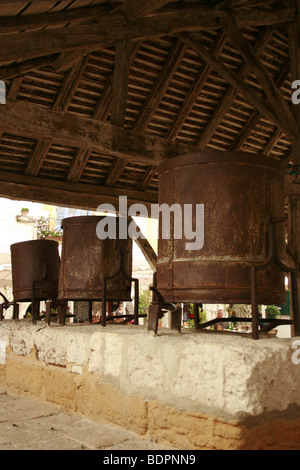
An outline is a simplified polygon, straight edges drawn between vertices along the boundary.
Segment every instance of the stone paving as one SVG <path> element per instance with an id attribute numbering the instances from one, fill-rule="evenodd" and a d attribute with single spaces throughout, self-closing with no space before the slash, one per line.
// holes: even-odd
<path id="1" fill-rule="evenodd" d="M 134 433 L 111 425 L 98 423 L 74 414 L 68 414 L 53 406 L 30 399 L 9 394 L 0 388 L 0 450 L 113 450 L 165 450 L 155 443 L 143 439 Z"/>

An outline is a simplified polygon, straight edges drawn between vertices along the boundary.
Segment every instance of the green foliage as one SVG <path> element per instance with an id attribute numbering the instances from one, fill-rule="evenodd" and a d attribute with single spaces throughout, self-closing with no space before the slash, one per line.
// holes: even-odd
<path id="1" fill-rule="evenodd" d="M 143 288 L 139 294 L 139 314 L 147 314 L 148 312 L 148 308 L 152 300 L 152 293 L 149 288 Z"/>
<path id="2" fill-rule="evenodd" d="M 278 307 L 274 305 L 270 305 L 266 307 L 266 318 L 272 318 L 274 319 L 280 317 L 280 307 Z"/>

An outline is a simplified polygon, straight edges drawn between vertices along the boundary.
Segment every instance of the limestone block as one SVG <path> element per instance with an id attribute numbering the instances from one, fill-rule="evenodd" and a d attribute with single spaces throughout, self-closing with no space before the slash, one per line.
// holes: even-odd
<path id="1" fill-rule="evenodd" d="M 90 348 L 89 365 L 89 372 L 95 374 L 99 374 L 103 371 L 104 365 L 103 360 L 105 341 L 104 343 L 105 337 L 103 333 L 99 331 L 92 334 L 90 338 L 90 342 L 89 344 Z"/>
<path id="2" fill-rule="evenodd" d="M 23 358 L 16 356 L 15 358 L 11 355 L 7 357 L 5 373 L 5 382 L 8 387 L 28 394 L 33 397 L 39 398 L 43 395 L 44 376 L 43 368 L 42 364 L 38 364 L 33 358 Z"/>
<path id="3" fill-rule="evenodd" d="M 128 374 L 127 380 L 133 389 L 140 391 L 147 389 L 159 391 L 164 387 L 164 377 L 166 368 L 163 359 L 163 355 L 162 348 L 163 344 L 159 342 L 159 338 L 154 338 L 149 335 L 143 336 L 135 336 L 134 340 L 130 341 L 127 346 Z"/>
<path id="4" fill-rule="evenodd" d="M 53 366 L 45 367 L 45 399 L 50 402 L 55 404 L 62 405 L 69 410 L 77 410 L 76 398 L 78 383 L 76 379 L 78 376 L 67 371 L 65 368 L 61 368 Z"/>
<path id="5" fill-rule="evenodd" d="M 54 364 L 64 366 L 66 365 L 66 351 L 68 339 L 66 336 L 67 331 L 63 331 L 63 328 L 49 327 L 45 327 L 38 331 L 34 338 L 35 343 L 37 351 L 38 360 L 43 361 L 48 364 Z"/>
<path id="6" fill-rule="evenodd" d="M 120 375 L 123 355 L 122 353 L 123 347 L 123 338 L 118 334 L 111 333 L 110 335 L 105 338 L 105 342 L 104 365 L 104 375 L 110 375 L 116 377 Z"/>
<path id="7" fill-rule="evenodd" d="M 66 347 L 67 360 L 71 363 L 75 363 L 79 365 L 85 365 L 88 361 L 90 350 L 89 342 L 90 340 L 90 335 L 83 334 L 79 335 L 78 334 L 72 335 L 67 335 L 69 336 Z"/>

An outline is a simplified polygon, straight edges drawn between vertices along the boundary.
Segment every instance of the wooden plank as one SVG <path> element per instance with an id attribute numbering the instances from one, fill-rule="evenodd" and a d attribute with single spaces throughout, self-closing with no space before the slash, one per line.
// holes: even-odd
<path id="1" fill-rule="evenodd" d="M 106 83 L 103 91 L 99 100 L 98 101 L 93 114 L 93 118 L 105 121 L 107 120 L 109 115 L 110 115 L 112 103 L 113 93 L 113 88 L 114 70 L 110 75 Z M 129 68 L 133 62 L 139 47 L 139 43 L 134 43 L 130 45 L 130 49 Z"/>
<path id="2" fill-rule="evenodd" d="M 185 99 L 183 104 L 177 116 L 169 130 L 167 136 L 167 137 L 171 139 L 175 139 L 182 125 L 192 108 L 195 103 L 195 101 L 203 87 L 212 69 L 206 64 L 205 64 L 198 78 L 193 85 Z M 226 42 L 226 39 L 224 33 L 220 33 L 215 44 L 214 45 L 211 52 L 213 54 L 217 57 L 223 48 Z"/>
<path id="3" fill-rule="evenodd" d="M 132 19 L 140 17 L 144 17 L 147 16 L 165 5 L 171 1 L 169 0 L 151 0 L 151 2 L 145 2 L 145 0 L 126 0 L 125 4 L 122 8 L 128 18 Z"/>
<path id="4" fill-rule="evenodd" d="M 65 51 L 70 51 L 76 49 L 86 52 L 96 50 L 101 47 L 112 46 L 125 39 L 137 41 L 144 40 L 186 31 L 207 31 L 220 28 L 228 19 L 227 13 L 220 11 L 212 11 L 204 12 L 202 7 L 194 7 L 192 8 L 164 13 L 158 13 L 146 18 L 140 18 L 127 22 L 121 13 L 113 13 L 99 18 L 98 22 L 87 25 L 80 24 L 58 29 L 46 29 L 39 31 L 21 32 L 16 30 L 17 34 L 1 34 L 0 65 L 15 61 L 21 61 Z M 279 24 L 293 21 L 296 13 L 294 8 L 285 8 L 269 12 L 258 11 L 254 12 L 242 12 L 235 15 L 235 21 L 239 27 L 254 26 L 260 26 L 268 24 Z M 64 12 L 66 21 L 68 17 L 68 12 Z"/>
<path id="5" fill-rule="evenodd" d="M 144 105 L 141 110 L 137 119 L 134 125 L 134 129 L 139 132 L 144 132 L 152 116 L 155 112 L 171 81 L 176 70 L 179 65 L 186 50 L 186 45 L 180 41 L 176 40 L 167 57 L 165 64 L 154 85 Z"/>
<path id="6" fill-rule="evenodd" d="M 116 125 L 123 126 L 125 123 L 125 119 L 127 104 L 128 83 L 129 69 L 129 55 L 130 53 L 129 42 L 126 40 L 120 42 L 116 44 L 115 63 L 113 78 L 113 94 L 111 116 L 111 122 Z"/>
<path id="7" fill-rule="evenodd" d="M 230 86 L 227 90 L 222 100 L 214 111 L 208 124 L 202 132 L 199 139 L 197 144 L 204 149 L 214 133 L 220 123 L 225 115 L 229 110 L 232 104 L 234 98 L 237 92 L 234 87 Z M 262 52 L 269 40 L 273 33 L 273 28 L 268 27 L 259 35 L 254 48 L 257 54 Z M 250 71 L 250 66 L 246 63 L 237 71 L 242 79 L 246 78 Z"/>
<path id="8" fill-rule="evenodd" d="M 149 184 L 156 173 L 157 172 L 157 168 L 152 166 L 150 166 L 147 170 L 145 175 L 139 184 L 137 188 L 137 189 L 142 190 L 146 190 L 149 185 Z"/>
<path id="9" fill-rule="evenodd" d="M 45 140 L 68 146 L 91 150 L 131 161 L 141 162 L 149 165 L 156 166 L 164 160 L 182 154 L 197 151 L 197 147 L 171 141 L 163 138 L 141 134 L 93 119 L 62 111 L 45 109 L 40 106 L 24 101 L 13 101 L 7 100 L 6 106 L 1 109 L 0 120 L 0 129 L 15 135 L 29 136 L 38 140 Z"/>
<path id="10" fill-rule="evenodd" d="M 290 127 L 288 122 L 279 121 L 269 104 L 257 94 L 251 90 L 251 89 L 245 82 L 239 73 L 234 72 L 214 57 L 203 47 L 201 42 L 194 40 L 192 36 L 188 33 L 183 34 L 179 34 L 178 36 L 197 52 L 198 52 L 201 58 L 225 80 L 227 81 L 247 99 L 249 103 L 272 122 L 288 136 L 292 137 L 297 135 L 296 129 Z"/>
<path id="11" fill-rule="evenodd" d="M 249 43 L 236 26 L 234 22 L 229 22 L 224 27 L 228 35 L 239 50 L 251 69 L 255 74 L 262 87 L 263 90 L 269 102 L 273 109 L 273 111 L 279 121 L 283 121 L 284 127 L 288 126 L 290 129 L 289 135 L 295 135 L 299 133 L 299 127 L 283 97 L 278 89 L 275 85 L 266 68 L 255 53 Z"/>
<path id="12" fill-rule="evenodd" d="M 107 186 L 114 186 L 118 179 L 121 175 L 127 165 L 127 160 L 121 159 L 116 159 L 106 179 L 105 184 Z"/>
<path id="13" fill-rule="evenodd" d="M 68 173 L 66 180 L 72 182 L 78 182 L 90 157 L 91 153 L 92 152 L 84 149 L 79 149 L 76 156 L 73 161 Z"/>
<path id="14" fill-rule="evenodd" d="M 43 203 L 52 204 L 65 207 L 73 207 L 91 210 L 96 210 L 99 205 L 105 202 L 113 204 L 118 212 L 118 208 L 119 196 L 127 196 L 128 205 L 136 203 L 143 203 L 149 210 L 152 203 L 157 203 L 157 194 L 143 191 L 118 189 L 109 187 L 62 181 L 52 179 L 29 176 L 22 175 L 0 170 L 0 197 L 8 197 L 12 199 L 27 200 Z"/>
<path id="15" fill-rule="evenodd" d="M 25 174 L 28 175 L 37 176 L 42 165 L 51 146 L 51 142 L 43 141 L 43 140 L 37 142 L 33 151 L 28 160 L 27 165 L 25 169 Z"/>

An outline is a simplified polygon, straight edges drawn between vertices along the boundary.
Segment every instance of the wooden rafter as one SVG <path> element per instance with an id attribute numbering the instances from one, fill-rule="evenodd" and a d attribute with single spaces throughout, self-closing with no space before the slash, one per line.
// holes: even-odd
<path id="1" fill-rule="evenodd" d="M 236 26 L 234 22 L 228 22 L 225 26 L 225 30 L 227 31 L 228 35 L 241 53 L 251 69 L 255 74 L 262 87 L 263 90 L 277 118 L 282 124 L 282 128 L 288 126 L 290 130 L 289 135 L 297 135 L 299 132 L 299 127 L 282 95 L 278 89 L 263 63 L 261 62 L 249 43 Z"/>
<path id="2" fill-rule="evenodd" d="M 193 86 L 186 97 L 184 102 L 180 110 L 168 132 L 167 137 L 171 139 L 175 139 L 182 125 L 189 113 L 195 102 L 195 100 L 199 94 L 209 75 L 212 69 L 205 63 L 198 77 Z M 225 45 L 226 39 L 224 34 L 220 33 L 216 42 L 213 47 L 211 53 L 217 57 Z"/>
<path id="3" fill-rule="evenodd" d="M 91 150 L 79 149 L 72 163 L 66 178 L 66 180 L 71 182 L 75 182 L 75 183 L 79 181 L 82 174 L 89 159 L 91 154 Z"/>
<path id="4" fill-rule="evenodd" d="M 110 170 L 109 174 L 107 176 L 105 183 L 106 186 L 114 186 L 118 179 L 121 175 L 125 168 L 127 164 L 127 160 L 121 159 L 116 159 Z"/>
<path id="5" fill-rule="evenodd" d="M 106 121 L 111 112 L 112 101 L 113 95 L 113 87 L 114 71 L 112 71 L 109 77 L 106 82 L 104 89 L 101 94 L 100 98 L 97 103 L 93 114 L 93 118 L 101 120 Z M 139 47 L 139 43 L 130 44 L 130 48 L 129 67 L 131 66 L 133 62 Z"/>
<path id="6" fill-rule="evenodd" d="M 267 102 L 254 92 L 252 90 L 245 82 L 238 73 L 234 72 L 213 56 L 206 50 L 200 42 L 195 40 L 188 32 L 183 34 L 179 34 L 179 37 L 195 50 L 196 50 L 202 59 L 213 69 L 218 73 L 236 89 L 258 110 L 279 128 L 289 136 L 297 135 L 297 131 L 293 128 L 290 127 L 289 123 L 285 122 L 279 121 L 273 110 Z"/>
<path id="7" fill-rule="evenodd" d="M 251 115 L 247 122 L 243 127 L 231 146 L 230 146 L 228 150 L 235 150 L 237 151 L 241 149 L 244 143 L 252 129 L 254 129 L 261 118 L 261 114 L 256 110 L 254 110 Z M 281 72 L 277 78 L 275 82 L 277 89 L 279 89 L 287 78 L 289 71 L 289 61 Z M 262 154 L 267 154 L 266 151 L 268 152 L 268 143 L 265 150 L 263 150 Z M 282 132 L 278 130 L 274 133 L 276 134 L 278 132 L 281 136 Z M 270 142 L 270 146 L 272 145 Z"/>
<path id="8" fill-rule="evenodd" d="M 208 31 L 214 29 L 218 29 L 228 21 L 228 12 L 210 10 L 205 12 L 202 7 L 194 7 L 172 12 L 161 12 L 145 18 L 140 18 L 127 22 L 122 13 L 113 13 L 101 16 L 96 23 L 88 24 L 77 24 L 58 29 L 46 29 L 35 31 L 23 32 L 19 31 L 18 34 L 1 34 L 0 64 L 5 64 L 16 61 L 22 61 L 34 58 L 78 49 L 81 53 L 96 50 L 102 47 L 111 46 L 125 39 L 136 41 L 145 40 L 171 34 L 187 31 Z M 284 8 L 269 12 L 255 11 L 242 11 L 235 14 L 235 20 L 238 27 L 258 26 L 285 23 L 295 20 L 295 8 Z M 68 23 L 68 12 L 64 12 L 65 23 Z M 49 14 L 45 14 L 49 21 Z"/>
<path id="9" fill-rule="evenodd" d="M 151 2 L 145 2 L 145 0 L 126 0 L 125 5 L 121 7 L 125 14 L 127 18 L 133 19 L 141 17 L 144 17 L 149 15 L 170 2 L 170 0 L 151 0 Z"/>
<path id="10" fill-rule="evenodd" d="M 149 184 L 157 171 L 157 168 L 153 166 L 150 166 L 147 170 L 144 177 L 143 178 L 140 182 L 137 187 L 137 189 L 142 190 L 146 190 L 149 185 Z"/>
<path id="11" fill-rule="evenodd" d="M 202 148 L 205 148 L 215 131 L 225 115 L 229 110 L 232 104 L 235 94 L 236 96 L 237 90 L 233 86 L 229 86 L 222 100 L 218 105 L 213 114 L 209 122 L 205 128 L 202 132 L 198 141 L 198 145 Z M 273 28 L 269 28 L 267 27 L 259 36 L 254 47 L 257 54 L 259 54 L 263 51 L 271 37 L 273 33 Z M 241 78 L 244 79 L 246 78 L 250 71 L 250 66 L 246 63 L 241 66 L 238 72 Z"/>
<path id="12" fill-rule="evenodd" d="M 125 119 L 127 103 L 128 84 L 129 70 L 129 56 L 130 52 L 129 43 L 126 39 L 116 44 L 115 63 L 113 81 L 113 94 L 112 103 L 111 120 L 112 124 L 123 126 L 125 123 Z"/>
<path id="13" fill-rule="evenodd" d="M 144 132 L 152 116 L 155 112 L 170 83 L 177 68 L 181 61 L 186 49 L 186 45 L 177 39 L 168 55 L 167 59 L 162 70 L 157 79 L 144 105 L 139 114 L 134 126 L 134 129 L 139 132 Z"/>

